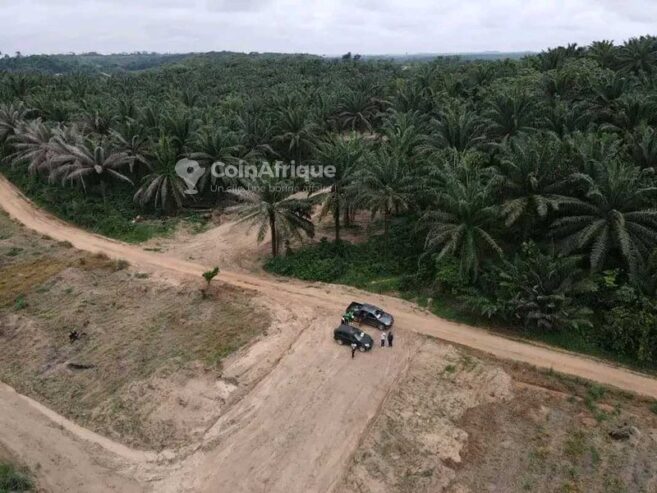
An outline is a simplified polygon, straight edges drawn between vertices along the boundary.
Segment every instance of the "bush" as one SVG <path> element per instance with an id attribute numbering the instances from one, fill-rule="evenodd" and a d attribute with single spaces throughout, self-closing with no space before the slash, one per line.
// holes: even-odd
<path id="1" fill-rule="evenodd" d="M 526 330 L 535 332 L 556 331 L 567 329 L 581 330 L 592 326 L 591 321 L 592 311 L 577 301 L 582 295 L 597 289 L 596 285 L 588 280 L 578 266 L 579 259 L 572 257 L 558 257 L 549 253 L 544 253 L 534 243 L 526 243 L 512 261 L 505 261 L 500 265 L 493 265 L 482 278 L 483 294 L 474 289 L 464 297 L 467 304 L 480 314 L 491 318 L 498 316 L 509 322 L 519 324 Z"/>
<path id="2" fill-rule="evenodd" d="M 606 349 L 632 358 L 643 364 L 655 361 L 657 357 L 657 307 L 654 302 L 629 287 L 623 287 L 617 291 L 617 305 L 605 313 L 604 322 L 595 335 L 600 345 Z"/>
<path id="3" fill-rule="evenodd" d="M 392 225 L 388 240 L 380 236 L 372 236 L 366 243 L 354 244 L 343 241 L 337 244 L 324 238 L 317 244 L 308 246 L 287 256 L 270 259 L 265 266 L 266 270 L 276 274 L 295 277 L 305 280 L 346 284 L 378 292 L 392 291 L 417 288 L 421 282 L 419 277 L 414 274 L 417 270 L 417 259 L 419 255 L 408 221 L 400 221 Z"/>
<path id="4" fill-rule="evenodd" d="M 17 492 L 25 492 L 33 489 L 33 483 L 27 476 L 19 472 L 11 465 L 0 463 L 0 493 Z"/>

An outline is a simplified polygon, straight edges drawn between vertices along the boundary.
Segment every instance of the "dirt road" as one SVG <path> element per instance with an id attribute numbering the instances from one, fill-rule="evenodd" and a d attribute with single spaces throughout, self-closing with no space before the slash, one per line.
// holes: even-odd
<path id="1" fill-rule="evenodd" d="M 542 368 L 551 368 L 566 374 L 573 375 L 657 399 L 657 380 L 641 374 L 579 355 L 524 342 L 507 339 L 484 330 L 444 320 L 432 315 L 410 303 L 389 296 L 373 295 L 348 287 L 298 281 L 222 270 L 221 279 L 225 282 L 241 287 L 258 291 L 266 296 L 290 304 L 293 300 L 307 306 L 320 306 L 338 313 L 354 298 L 371 300 L 382 305 L 395 314 L 397 326 L 486 352 L 498 357 L 529 363 Z M 152 252 L 145 251 L 138 247 L 95 235 L 67 224 L 35 206 L 4 177 L 0 177 L 0 205 L 13 218 L 31 229 L 60 241 L 68 241 L 76 248 L 92 252 L 101 252 L 113 258 L 126 260 L 138 268 L 149 271 L 157 275 L 200 279 L 200 274 L 210 267 Z"/>
<path id="2" fill-rule="evenodd" d="M 286 341 L 270 370 L 208 430 L 202 441 L 188 448 L 159 454 L 133 450 L 83 429 L 30 400 L 0 385 L 0 439 L 19 458 L 29 459 L 30 467 L 38 463 L 46 487 L 54 491 L 213 491 L 284 492 L 332 491 L 337 485 L 361 439 L 396 382 L 402 377 L 420 339 L 414 333 L 425 334 L 506 358 L 556 370 L 657 398 L 657 380 L 588 358 L 497 336 L 484 330 L 444 321 L 400 299 L 366 293 L 352 288 L 274 278 L 270 276 L 225 270 L 222 265 L 221 281 L 259 292 L 281 308 L 289 329 Z M 0 205 L 12 217 L 34 231 L 71 244 L 76 248 L 129 261 L 135 268 L 172 281 L 202 280 L 199 275 L 209 267 L 186 259 L 194 253 L 187 248 L 165 254 L 149 251 L 82 231 L 37 208 L 0 175 Z M 337 347 L 326 335 L 326 329 L 352 299 L 366 299 L 384 306 L 396 315 L 399 344 L 392 359 L 386 349 L 350 358 L 348 349 Z M 253 347 L 243 360 L 262 359 L 264 342 Z"/>

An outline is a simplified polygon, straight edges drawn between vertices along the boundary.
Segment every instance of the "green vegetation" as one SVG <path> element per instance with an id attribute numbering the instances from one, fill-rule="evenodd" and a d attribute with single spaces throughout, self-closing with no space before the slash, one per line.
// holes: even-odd
<path id="1" fill-rule="evenodd" d="M 339 59 L 299 56 L 212 54 L 185 57 L 136 73 L 72 73 L 59 76 L 18 71 L 0 74 L 0 141 L 7 174 L 42 205 L 94 231 L 138 242 L 167 228 L 166 224 L 131 222 L 137 214 L 171 218 L 189 206 L 230 206 L 242 220 L 258 228 L 258 240 L 270 237 L 273 258 L 267 268 L 277 273 L 348 284 L 426 301 L 427 306 L 463 319 L 486 320 L 495 326 L 513 327 L 528 336 L 629 361 L 636 366 L 654 367 L 657 359 L 657 111 L 657 37 L 643 36 L 618 45 L 603 40 L 586 47 L 567 45 L 516 60 L 472 61 L 446 59 L 400 64 L 348 55 Z M 212 176 L 210 164 L 278 162 L 335 167 L 333 176 L 254 179 Z M 311 211 L 315 204 L 334 222 L 335 238 L 292 254 L 292 241 L 315 233 Z M 340 236 L 359 212 L 369 212 L 383 233 L 362 245 L 345 245 Z M 174 168 L 181 158 L 197 160 L 205 169 L 192 196 Z M 320 190 L 309 197 L 296 191 Z"/>
<path id="2" fill-rule="evenodd" d="M 162 236 L 171 232 L 175 226 L 177 220 L 169 218 L 152 218 L 139 223 L 133 221 L 141 212 L 130 200 L 129 190 L 115 190 L 109 191 L 105 201 L 100 196 L 92 195 L 85 195 L 79 189 L 72 187 L 62 187 L 44 182 L 21 172 L 17 169 L 4 168 L 3 173 L 15 183 L 27 195 L 39 205 L 44 207 L 63 219 L 96 233 L 131 243 L 137 243 L 145 241 L 155 236 Z"/>
<path id="3" fill-rule="evenodd" d="M 206 282 L 205 288 L 202 291 L 203 297 L 206 297 L 212 281 L 219 273 L 220 271 L 219 267 L 215 267 L 211 270 L 207 271 L 202 274 L 202 276 Z"/>
<path id="4" fill-rule="evenodd" d="M 18 471 L 12 464 L 0 463 L 0 493 L 12 493 L 33 491 L 33 481 L 26 475 Z"/>

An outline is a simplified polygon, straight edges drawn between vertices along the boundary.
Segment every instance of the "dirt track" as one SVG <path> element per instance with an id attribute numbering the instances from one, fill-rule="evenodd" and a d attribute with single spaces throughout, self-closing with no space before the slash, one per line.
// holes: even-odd
<path id="1" fill-rule="evenodd" d="M 301 335 L 263 379 L 210 429 L 197 449 L 163 456 L 132 450 L 76 427 L 5 388 L 0 386 L 0 430 L 12 429 L 0 437 L 19 456 L 35 458 L 42 464 L 44 476 L 54 478 L 48 485 L 56 491 L 120 491 L 143 490 L 168 491 L 217 491 L 221 484 L 226 491 L 330 491 L 339 481 L 349 457 L 397 378 L 401 375 L 417 341 L 413 331 L 490 353 L 502 358 L 525 362 L 657 398 L 657 380 L 588 358 L 497 336 L 484 330 L 444 321 L 396 298 L 373 295 L 350 288 L 227 271 L 222 267 L 221 279 L 227 283 L 257 291 L 294 315 L 290 324 Z M 81 231 L 38 209 L 4 178 L 0 176 L 0 203 L 10 216 L 35 231 L 61 241 L 68 241 L 79 249 L 127 260 L 139 270 L 174 280 L 200 280 L 201 273 L 209 267 L 157 253 Z M 384 306 L 395 314 L 405 357 L 389 358 L 382 350 L 351 360 L 343 352 L 331 350 L 333 344 L 325 336 L 326 329 L 350 300 L 365 298 Z"/>

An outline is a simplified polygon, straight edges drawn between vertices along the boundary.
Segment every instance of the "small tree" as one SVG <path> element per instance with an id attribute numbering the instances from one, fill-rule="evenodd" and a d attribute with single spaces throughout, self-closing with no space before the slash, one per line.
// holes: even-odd
<path id="1" fill-rule="evenodd" d="M 204 298 L 207 296 L 207 292 L 213 279 L 218 275 L 220 271 L 219 267 L 214 267 L 212 270 L 204 272 L 202 275 L 206 282 L 206 286 L 202 289 L 202 293 Z"/>

